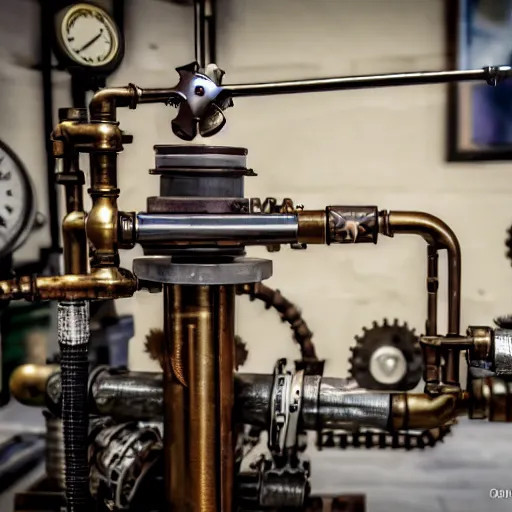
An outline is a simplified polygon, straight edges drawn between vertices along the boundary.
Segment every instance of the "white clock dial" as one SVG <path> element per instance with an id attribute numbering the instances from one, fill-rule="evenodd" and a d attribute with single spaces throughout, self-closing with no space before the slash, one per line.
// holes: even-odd
<path id="1" fill-rule="evenodd" d="M 0 143 L 0 254 L 12 251 L 22 242 L 23 234 L 29 231 L 33 222 L 33 198 L 31 186 L 25 171 L 17 159 L 10 150 Z"/>
<path id="2" fill-rule="evenodd" d="M 104 66 L 109 63 L 116 57 L 119 47 L 119 40 L 116 28 L 112 20 L 105 12 L 94 6 L 86 4 L 76 4 L 69 9 L 63 19 L 61 27 L 61 36 L 66 51 L 71 59 L 81 65 L 95 67 Z"/>

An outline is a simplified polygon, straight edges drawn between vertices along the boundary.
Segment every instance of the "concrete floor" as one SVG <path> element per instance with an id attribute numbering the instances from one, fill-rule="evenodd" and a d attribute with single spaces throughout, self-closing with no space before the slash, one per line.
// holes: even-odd
<path id="1" fill-rule="evenodd" d="M 315 494 L 335 494 L 365 493 L 367 497 L 367 511 L 373 512 L 512 512 L 512 499 L 490 499 L 490 489 L 510 489 L 512 494 L 512 425 L 471 421 L 462 419 L 445 441 L 434 448 L 421 451 L 368 450 L 364 448 L 344 450 L 325 450 L 311 453 L 312 475 L 312 487 Z M 44 427 L 40 411 L 26 408 L 14 403 L 0 411 L 0 439 L 5 438 L 24 429 L 37 430 Z M 25 487 L 43 472 L 40 466 L 28 474 L 7 492 L 0 496 L 0 512 L 11 512 L 14 492 Z"/>
<path id="2" fill-rule="evenodd" d="M 510 489 L 512 494 L 512 425 L 471 421 L 462 419 L 445 441 L 433 448 L 420 451 L 367 450 L 363 448 L 343 451 L 324 451 L 311 454 L 313 491 L 318 494 L 366 493 L 368 512 L 512 512 L 512 499 L 490 499 L 490 489 Z"/>

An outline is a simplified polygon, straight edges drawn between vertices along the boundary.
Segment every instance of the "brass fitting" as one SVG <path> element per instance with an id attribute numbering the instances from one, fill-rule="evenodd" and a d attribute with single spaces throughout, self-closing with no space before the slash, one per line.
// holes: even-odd
<path id="1" fill-rule="evenodd" d="M 491 422 L 512 422 L 512 383 L 495 377 L 489 377 L 482 379 L 476 379 L 471 382 L 471 400 L 469 414 L 470 419 L 487 419 Z"/>
<path id="2" fill-rule="evenodd" d="M 45 365 L 25 364 L 15 369 L 10 378 L 9 385 L 11 395 L 19 402 L 24 405 L 33 406 L 45 406 L 46 387 L 49 377 L 61 368 L 57 365 Z"/>
<path id="3" fill-rule="evenodd" d="M 59 158 L 65 157 L 72 148 L 81 152 L 104 151 L 120 152 L 123 148 L 123 135 L 117 123 L 80 123 L 65 120 L 59 123 L 52 133 L 51 138 L 53 142 L 53 153 L 54 157 Z"/>
<path id="4" fill-rule="evenodd" d="M 141 90 L 132 83 L 125 87 L 115 87 L 102 89 L 95 93 L 89 105 L 91 121 L 110 122 L 116 122 L 116 109 L 119 107 L 128 107 L 131 109 L 135 109 L 139 101 Z"/>
<path id="5" fill-rule="evenodd" d="M 319 211 L 297 210 L 298 230 L 297 239 L 298 243 L 313 244 L 326 244 L 327 228 L 327 221 L 326 212 L 322 210 Z"/>
<path id="6" fill-rule="evenodd" d="M 402 393 L 392 395 L 392 410 L 391 425 L 394 430 L 421 429 L 428 429 L 440 427 L 452 421 L 458 416 L 463 414 L 467 411 L 468 393 L 464 392 L 457 393 L 447 393 L 434 397 L 424 394 L 408 394 Z"/>

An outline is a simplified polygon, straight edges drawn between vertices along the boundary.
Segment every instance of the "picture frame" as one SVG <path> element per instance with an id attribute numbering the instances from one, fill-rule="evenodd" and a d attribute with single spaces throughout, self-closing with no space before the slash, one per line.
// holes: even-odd
<path id="1" fill-rule="evenodd" d="M 463 161 L 501 161 L 512 160 L 512 80 L 506 80 L 493 87 L 481 81 L 448 84 L 447 123 L 447 160 L 452 162 Z M 512 0 L 446 0 L 446 19 L 448 58 L 449 69 L 477 69 L 492 65 L 512 65 Z"/>

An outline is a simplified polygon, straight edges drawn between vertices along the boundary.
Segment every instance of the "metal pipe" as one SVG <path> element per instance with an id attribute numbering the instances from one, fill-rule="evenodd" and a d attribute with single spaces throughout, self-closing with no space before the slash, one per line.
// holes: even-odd
<path id="1" fill-rule="evenodd" d="M 379 232 L 391 237 L 395 234 L 414 234 L 422 236 L 428 244 L 437 250 L 446 248 L 448 256 L 448 336 L 460 336 L 461 296 L 461 252 L 458 240 L 451 228 L 437 217 L 423 212 L 393 211 L 389 212 L 381 212 L 379 222 Z M 460 349 L 446 349 L 445 354 L 445 364 L 443 368 L 443 383 L 459 386 L 459 371 Z M 432 264 L 429 260 L 429 273 Z"/>
<path id="2" fill-rule="evenodd" d="M 214 331 L 215 307 L 212 301 L 210 286 L 196 286 L 186 289 L 190 308 L 187 313 L 193 317 L 193 322 L 187 322 L 187 336 L 189 370 L 188 381 L 188 406 L 187 410 L 189 443 L 188 448 L 188 464 L 190 473 L 188 499 L 191 510 L 199 512 L 217 512 L 220 508 L 218 461 L 217 444 L 219 440 L 217 435 L 218 401 L 216 394 L 216 356 Z"/>
<path id="3" fill-rule="evenodd" d="M 436 247 L 429 245 L 427 248 L 427 256 L 428 260 L 427 267 L 427 285 L 428 303 L 427 310 L 426 333 L 429 336 L 437 336 L 438 286 L 439 282 L 438 275 L 438 252 Z M 436 387 L 439 383 L 440 352 L 433 347 L 422 345 L 424 364 L 423 378 L 428 385 Z"/>
<path id="4" fill-rule="evenodd" d="M 234 390 L 235 350 L 235 291 L 234 286 L 219 286 L 217 300 L 218 320 L 216 325 L 218 345 L 218 352 L 216 377 L 218 382 L 218 416 L 217 421 L 220 441 L 217 445 L 218 452 L 217 456 L 220 467 L 219 475 L 220 491 L 220 506 L 219 510 L 229 512 L 233 510 L 233 487 L 235 476 L 235 463 L 234 459 L 235 445 L 233 435 L 233 412 L 235 399 Z"/>
<path id="5" fill-rule="evenodd" d="M 396 234 L 413 234 L 422 236 L 428 244 L 438 249 L 446 249 L 448 253 L 448 334 L 455 336 L 460 335 L 460 308 L 461 270 L 461 252 L 458 239 L 450 227 L 437 217 L 424 212 L 402 211 L 391 211 L 389 212 L 381 212 L 380 223 L 380 233 L 392 237 Z"/>
<path id="6" fill-rule="evenodd" d="M 449 397 L 438 400 L 423 394 L 381 393 L 362 390 L 351 380 L 306 375 L 304 381 L 301 421 L 306 430 L 317 430 L 322 428 L 351 430 L 358 427 L 370 427 L 384 429 L 431 428 L 434 422 L 439 426 L 453 413 L 453 417 L 464 411 L 467 393 L 441 395 Z M 89 413 L 111 416 L 120 421 L 126 420 L 128 416 L 133 420 L 146 420 L 166 416 L 168 411 L 183 411 L 178 395 L 165 398 L 165 377 L 157 373 L 133 372 L 120 372 L 106 368 L 91 376 L 89 396 Z M 234 375 L 234 418 L 235 422 L 267 428 L 268 424 L 274 376 L 270 374 L 239 374 Z M 43 389 L 51 372 L 44 367 L 37 367 L 29 370 L 37 384 L 32 388 L 37 391 L 30 402 L 23 401 L 25 386 L 18 377 L 13 393 L 15 398 L 30 406 L 42 402 L 44 397 Z M 46 387 L 47 403 L 54 414 L 59 415 L 60 387 L 58 374 L 51 377 L 52 385 Z M 186 451 L 186 443 L 180 444 L 181 437 L 176 437 L 175 448 Z M 174 473 L 176 479 L 185 478 L 185 473 Z M 186 392 L 186 387 L 179 384 L 179 388 Z M 19 378 L 27 371 L 20 370 Z"/>
<path id="7" fill-rule="evenodd" d="M 282 243 L 292 243 L 297 241 L 298 227 L 297 216 L 292 214 L 191 214 L 190 215 L 137 213 L 135 224 L 135 241 L 141 243 L 166 242 L 170 243 L 191 242 L 231 242 L 240 244 L 263 244 L 267 242 Z"/>
<path id="8" fill-rule="evenodd" d="M 498 81 L 512 76 L 512 68 L 508 66 L 492 66 L 481 69 L 469 70 L 435 71 L 355 76 L 327 78 L 247 84 L 226 85 L 222 88 L 232 97 L 255 96 L 302 93 L 369 88 L 435 84 L 468 81 L 486 81 L 491 85 L 495 85 Z"/>

